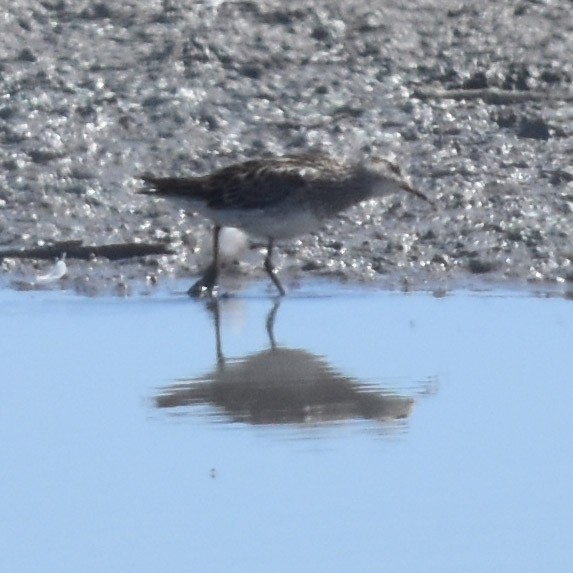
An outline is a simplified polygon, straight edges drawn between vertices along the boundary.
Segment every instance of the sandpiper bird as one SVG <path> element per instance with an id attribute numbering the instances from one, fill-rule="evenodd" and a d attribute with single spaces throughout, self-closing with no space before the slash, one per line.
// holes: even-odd
<path id="1" fill-rule="evenodd" d="M 147 186 L 141 193 L 179 199 L 187 210 L 198 212 L 214 222 L 213 245 L 213 261 L 200 280 L 189 289 L 188 293 L 193 296 L 205 294 L 213 295 L 217 285 L 219 269 L 219 235 L 222 227 L 236 227 L 253 236 L 266 239 L 268 247 L 263 267 L 282 296 L 286 292 L 278 277 L 272 261 L 272 252 L 275 241 L 294 237 L 318 228 L 324 220 L 366 199 L 403 190 L 431 203 L 427 197 L 411 185 L 398 166 L 386 159 L 374 158 L 361 162 L 353 162 L 331 158 L 324 155 L 299 154 L 249 160 L 223 168 L 204 176 L 180 177 L 158 177 L 147 175 L 141 177 Z"/>

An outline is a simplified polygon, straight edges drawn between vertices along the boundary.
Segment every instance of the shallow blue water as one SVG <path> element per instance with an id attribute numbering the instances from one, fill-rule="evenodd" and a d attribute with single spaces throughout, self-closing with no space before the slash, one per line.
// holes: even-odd
<path id="1" fill-rule="evenodd" d="M 17 572 L 296 571 L 572 571 L 571 534 L 573 523 L 573 432 L 570 420 L 573 407 L 573 302 L 524 296 L 456 294 L 439 299 L 426 294 L 360 293 L 330 290 L 322 297 L 319 290 L 285 299 L 277 310 L 272 331 L 278 351 L 291 362 L 296 376 L 279 382 L 273 365 L 267 376 L 251 370 L 272 346 L 265 326 L 274 301 L 261 297 L 228 300 L 219 305 L 221 359 L 218 364 L 214 313 L 203 304 L 173 295 L 134 299 L 84 299 L 59 293 L 0 293 L 0 454 L 2 461 L 0 497 L 0 570 Z M 318 364 L 326 388 L 308 398 L 304 385 L 291 394 L 292 386 Z M 229 391 L 222 378 L 248 367 L 250 379 L 232 382 L 241 395 L 238 402 L 224 401 Z M 198 401 L 159 408 L 157 400 L 171 392 L 177 399 L 207 388 Z M 303 420 L 272 402 L 278 394 L 280 403 L 303 403 Z M 393 401 L 383 416 L 362 407 L 388 397 Z M 272 383 L 251 389 L 256 376 Z"/>

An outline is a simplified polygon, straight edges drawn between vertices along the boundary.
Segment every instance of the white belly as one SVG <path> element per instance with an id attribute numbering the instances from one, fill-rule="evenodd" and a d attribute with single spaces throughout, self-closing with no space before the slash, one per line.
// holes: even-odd
<path id="1" fill-rule="evenodd" d="M 270 239 L 286 239 L 302 235 L 319 228 L 321 222 L 316 218 L 312 212 L 304 210 L 297 211 L 293 210 L 282 211 L 276 210 L 265 211 L 261 210 L 243 211 L 228 211 L 210 210 L 203 213 L 220 226 L 235 227 L 243 230 L 251 236 Z"/>

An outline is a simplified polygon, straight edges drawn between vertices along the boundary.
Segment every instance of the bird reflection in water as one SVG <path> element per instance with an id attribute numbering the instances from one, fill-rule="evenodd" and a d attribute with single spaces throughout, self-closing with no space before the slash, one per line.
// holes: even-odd
<path id="1" fill-rule="evenodd" d="M 383 390 L 379 386 L 364 384 L 335 370 L 324 358 L 302 349 L 284 347 L 276 343 L 274 332 L 274 322 L 281 302 L 276 302 L 267 316 L 266 327 L 270 344 L 269 348 L 240 358 L 228 359 L 224 356 L 221 338 L 221 303 L 215 298 L 206 304 L 212 315 L 215 330 L 217 361 L 216 367 L 207 374 L 166 387 L 155 397 L 157 408 L 173 408 L 197 405 L 208 405 L 213 407 L 228 420 L 257 425 L 301 424 L 312 425 L 362 419 L 373 420 L 382 423 L 391 423 L 403 420 L 411 414 L 414 398 Z"/>

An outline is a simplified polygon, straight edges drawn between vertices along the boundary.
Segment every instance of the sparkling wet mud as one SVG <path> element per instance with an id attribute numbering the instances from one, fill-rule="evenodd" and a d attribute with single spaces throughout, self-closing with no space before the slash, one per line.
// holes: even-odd
<path id="1" fill-rule="evenodd" d="M 374 3 L 361 1 L 320 3 L 222 2 L 42 2 L 5 3 L 1 36 L 0 169 L 0 244 L 7 249 L 37 247 L 79 240 L 87 248 L 138 243 L 156 246 L 155 254 L 115 258 L 96 248 L 88 262 L 69 253 L 67 287 L 85 293 L 134 292 L 137 280 L 154 283 L 200 273 L 209 260 L 209 223 L 196 216 L 182 217 L 176 208 L 135 195 L 141 174 L 174 175 L 199 174 L 251 157 L 319 149 L 333 155 L 355 157 L 370 153 L 393 156 L 440 208 L 431 214 L 414 200 L 393 196 L 355 208 L 313 233 L 283 244 L 277 262 L 287 283 L 315 277 L 414 288 L 533 282 L 569 288 L 571 280 L 573 175 L 570 150 L 573 121 L 570 2 L 486 2 L 476 8 L 453 2 Z M 37 257 L 2 257 L 2 268 L 8 283 L 50 266 L 53 255 L 42 261 Z M 256 246 L 230 269 L 236 278 L 262 276 L 260 253 Z"/>

